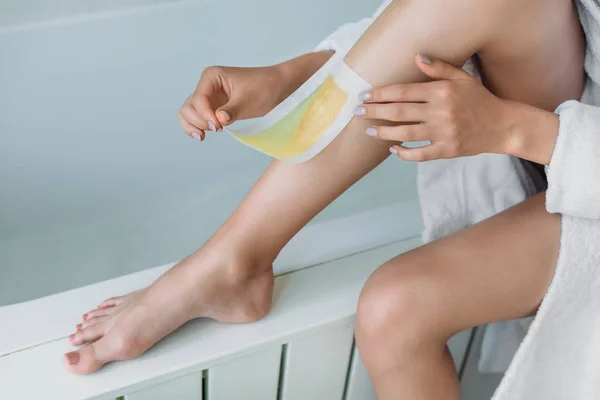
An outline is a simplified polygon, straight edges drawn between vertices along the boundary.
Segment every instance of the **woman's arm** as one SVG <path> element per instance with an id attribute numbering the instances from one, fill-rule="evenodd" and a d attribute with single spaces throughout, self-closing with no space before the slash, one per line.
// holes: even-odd
<path id="1" fill-rule="evenodd" d="M 363 94 L 364 118 L 390 121 L 403 125 L 395 126 L 373 126 L 366 130 L 366 134 L 383 140 L 401 143 L 392 145 L 391 151 L 406 160 L 421 161 L 477 155 L 483 153 L 495 153 L 512 155 L 548 166 L 548 187 L 546 198 L 548 211 L 583 218 L 600 219 L 600 107 L 595 107 L 571 100 L 560 105 L 554 113 L 518 102 L 500 99 L 489 91 L 476 79 L 464 71 L 439 60 L 431 60 L 426 57 L 416 57 L 416 63 L 420 70 L 436 81 L 423 83 L 403 84 L 380 87 Z M 404 147 L 401 142 L 431 141 L 430 145 L 414 148 Z"/>
<path id="2" fill-rule="evenodd" d="M 478 79 L 464 71 L 440 60 L 433 60 L 419 55 L 415 60 L 418 67 L 425 75 L 436 80 L 431 82 L 393 85 L 375 88 L 361 96 L 365 102 L 359 111 L 368 119 L 392 121 L 400 126 L 373 126 L 366 133 L 377 138 L 394 142 L 413 142 L 430 141 L 430 145 L 419 147 L 405 147 L 400 144 L 393 144 L 392 152 L 409 161 L 421 161 L 477 155 L 483 153 L 495 153 L 512 155 L 542 164 L 549 164 L 558 131 L 558 115 L 520 102 L 500 99 L 483 86 Z"/>
<path id="3" fill-rule="evenodd" d="M 178 117 L 186 133 L 190 136 L 202 141 L 207 130 L 220 131 L 223 126 L 229 125 L 237 120 L 257 117 L 265 114 L 295 91 L 319 69 L 325 64 L 334 53 L 346 54 L 359 39 L 365 31 L 389 4 L 392 0 L 386 0 L 371 18 L 365 18 L 359 21 L 343 25 L 319 44 L 315 51 L 269 67 L 253 68 L 223 67 L 210 67 L 203 71 L 202 77 L 193 94 L 186 100 L 179 113 Z M 253 102 L 248 102 L 247 98 L 252 98 Z"/>

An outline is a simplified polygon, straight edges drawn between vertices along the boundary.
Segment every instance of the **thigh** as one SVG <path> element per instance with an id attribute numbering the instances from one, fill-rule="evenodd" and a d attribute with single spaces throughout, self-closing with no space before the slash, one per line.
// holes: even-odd
<path id="1" fill-rule="evenodd" d="M 470 327 L 490 322 L 524 317 L 535 313 L 552 279 L 558 254 L 560 234 L 560 215 L 546 213 L 544 203 L 546 195 L 540 194 L 506 211 L 464 230 L 401 255 L 385 264 L 376 271 L 367 284 L 371 290 L 393 293 L 395 289 L 407 290 L 408 283 L 417 292 L 410 298 L 417 298 L 416 305 L 421 308 L 421 312 L 430 316 L 431 329 L 449 335 Z"/>
<path id="2" fill-rule="evenodd" d="M 584 68 L 585 42 L 576 7 L 572 0 L 540 0 L 516 1 L 506 0 L 506 6 L 500 12 L 489 39 L 478 53 L 486 86 L 499 97 L 522 102 L 551 111 L 567 99 L 578 99 L 581 95 L 585 79 Z"/>

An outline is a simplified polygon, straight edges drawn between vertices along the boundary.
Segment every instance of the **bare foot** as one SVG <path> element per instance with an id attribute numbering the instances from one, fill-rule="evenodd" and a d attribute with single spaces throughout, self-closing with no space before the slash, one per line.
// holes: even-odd
<path id="1" fill-rule="evenodd" d="M 78 374 L 92 373 L 111 361 L 132 359 L 141 355 L 161 339 L 191 319 L 206 317 L 229 323 L 245 323 L 257 320 L 265 316 L 270 307 L 274 279 L 270 264 L 252 266 L 239 260 L 215 261 L 202 255 L 208 252 L 203 251 L 186 258 L 162 276 L 148 288 L 127 295 L 106 300 L 97 308 L 84 315 L 82 323 L 77 325 L 77 332 L 70 336 L 71 343 L 77 346 L 90 343 L 82 349 L 65 354 L 65 369 Z M 213 251 L 212 254 L 223 254 Z"/>

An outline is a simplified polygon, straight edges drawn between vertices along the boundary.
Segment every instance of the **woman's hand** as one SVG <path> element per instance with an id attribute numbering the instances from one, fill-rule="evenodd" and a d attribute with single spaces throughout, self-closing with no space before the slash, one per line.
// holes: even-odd
<path id="1" fill-rule="evenodd" d="M 477 79 L 461 69 L 439 60 L 431 60 L 423 55 L 416 58 L 418 68 L 427 75 L 435 80 L 431 82 L 410 84 L 400 84 L 376 88 L 360 95 L 365 104 L 357 108 L 355 114 L 368 119 L 389 121 L 403 124 L 394 126 L 375 126 L 368 129 L 366 133 L 371 136 L 388 141 L 407 142 L 431 141 L 431 144 L 422 147 L 408 148 L 401 145 L 395 145 L 389 150 L 406 160 L 419 161 L 475 155 L 482 153 L 506 153 L 511 140 L 513 120 L 510 113 L 511 105 L 488 91 Z"/>
<path id="2" fill-rule="evenodd" d="M 193 94 L 186 99 L 178 114 L 178 118 L 183 128 L 188 135 L 199 140 L 204 140 L 206 130 L 217 131 L 239 119 L 251 118 L 261 116 L 267 113 L 282 100 L 283 76 L 278 66 L 255 68 L 221 67 L 214 66 L 204 70 L 200 80 Z"/>
<path id="3" fill-rule="evenodd" d="M 253 68 L 227 67 L 212 66 L 204 70 L 200 80 L 193 94 L 185 101 L 178 114 L 178 118 L 187 134 L 199 140 L 204 140 L 206 130 L 217 131 L 237 120 L 258 117 L 265 115 L 294 91 L 315 72 L 332 56 L 333 52 L 324 52 L 310 53 L 273 66 Z"/>

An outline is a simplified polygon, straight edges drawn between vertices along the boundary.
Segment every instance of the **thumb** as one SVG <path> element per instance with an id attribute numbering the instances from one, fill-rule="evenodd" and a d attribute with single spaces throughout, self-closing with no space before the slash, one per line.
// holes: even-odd
<path id="1" fill-rule="evenodd" d="M 465 71 L 441 60 L 437 59 L 431 59 L 428 57 L 417 53 L 416 60 L 417 67 L 424 73 L 431 78 L 438 80 L 473 79 L 473 77 Z"/>
<path id="2" fill-rule="evenodd" d="M 216 115 L 222 125 L 225 126 L 229 125 L 236 121 L 238 117 L 238 112 L 239 108 L 237 102 L 231 98 L 227 103 L 220 107 L 216 111 Z"/>

